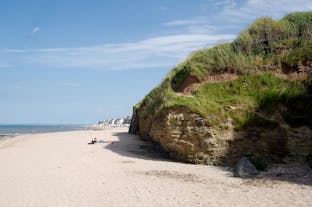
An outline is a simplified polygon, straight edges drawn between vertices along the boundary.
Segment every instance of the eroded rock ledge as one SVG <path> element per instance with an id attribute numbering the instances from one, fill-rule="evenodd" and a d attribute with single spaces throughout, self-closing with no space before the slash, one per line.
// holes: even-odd
<path id="1" fill-rule="evenodd" d="M 271 162 L 276 163 L 297 161 L 305 163 L 310 161 L 312 145 L 311 129 L 304 127 L 293 128 L 287 125 L 283 124 L 274 125 L 266 129 L 258 127 L 254 127 L 242 132 L 237 132 L 231 128 L 227 130 L 220 131 L 214 129 L 208 125 L 205 119 L 183 107 L 178 108 L 172 108 L 164 110 L 161 114 L 154 118 L 150 117 L 142 118 L 138 109 L 134 109 L 133 118 L 129 133 L 138 135 L 143 139 L 152 141 L 159 144 L 168 153 L 170 157 L 188 163 L 218 165 L 228 165 L 233 166 L 241 157 L 245 156 L 249 157 L 256 162 Z"/>

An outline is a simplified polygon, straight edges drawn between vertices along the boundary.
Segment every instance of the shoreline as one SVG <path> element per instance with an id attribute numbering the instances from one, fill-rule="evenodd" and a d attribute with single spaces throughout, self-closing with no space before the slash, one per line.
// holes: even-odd
<path id="1" fill-rule="evenodd" d="M 141 140 L 136 136 L 127 134 L 127 128 L 112 128 L 103 130 L 68 131 L 26 135 L 21 135 L 9 140 L 5 146 L 0 141 L 0 206 L 12 207 L 21 206 L 39 207 L 66 206 L 98 207 L 103 206 L 185 206 L 231 206 L 234 202 L 238 206 L 306 206 L 312 203 L 312 183 L 303 184 L 293 179 L 283 180 L 279 177 L 248 179 L 234 178 L 229 168 L 201 165 L 196 165 L 174 162 L 152 153 L 148 147 L 149 143 Z M 113 141 L 113 144 L 107 143 L 97 143 L 93 145 L 86 144 L 95 136 L 106 141 Z"/>
<path id="2" fill-rule="evenodd" d="M 0 134 L 0 138 L 5 137 L 9 137 L 10 136 L 15 137 L 13 136 L 18 136 L 18 134 Z"/>
<path id="3" fill-rule="evenodd" d="M 0 133 L 0 146 L 1 148 L 1 143 L 4 142 L 9 139 L 15 138 L 15 137 L 19 135 L 1 135 Z"/>
<path id="4" fill-rule="evenodd" d="M 4 137 L 12 137 L 28 135 L 46 134 L 55 133 L 69 132 L 78 131 L 103 131 L 113 129 L 129 129 L 129 127 L 127 126 L 106 126 L 102 128 L 94 128 L 91 126 L 84 126 L 79 129 L 72 129 L 61 131 L 53 131 L 41 132 L 17 133 L 13 133 L 1 134 L 0 132 L 0 139 Z"/>
<path id="5" fill-rule="evenodd" d="M 11 124 L 13 125 L 0 125 L 0 137 L 9 136 L 13 136 L 28 135 L 35 134 L 48 133 L 59 132 L 87 130 L 88 125 L 15 125 Z"/>

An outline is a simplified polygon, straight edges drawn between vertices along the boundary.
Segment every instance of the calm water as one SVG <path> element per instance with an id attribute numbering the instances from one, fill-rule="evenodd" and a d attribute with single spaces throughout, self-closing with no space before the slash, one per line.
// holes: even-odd
<path id="1" fill-rule="evenodd" d="M 82 130 L 86 128 L 85 126 L 79 125 L 0 125 L 0 135 L 9 135 L 24 134 L 39 133 L 58 132 L 69 131 L 78 130 Z"/>

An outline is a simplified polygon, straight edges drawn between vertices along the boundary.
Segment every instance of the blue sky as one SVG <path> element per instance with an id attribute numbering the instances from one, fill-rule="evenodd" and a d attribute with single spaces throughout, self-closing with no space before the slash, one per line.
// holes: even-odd
<path id="1" fill-rule="evenodd" d="M 221 0 L 217 1 L 207 0 L 160 0 L 156 1 L 146 0 L 48 0 L 30 0 L 24 1 L 10 0 L 0 0 L 0 23 L 1 27 L 0 50 L 0 123 L 33 123 L 66 124 L 93 123 L 99 120 L 131 115 L 133 105 L 140 101 L 153 87 L 157 86 L 171 69 L 185 59 L 191 51 L 202 48 L 211 47 L 221 42 L 233 40 L 238 33 L 258 17 L 267 16 L 277 19 L 292 11 L 312 11 L 312 0 Z"/>

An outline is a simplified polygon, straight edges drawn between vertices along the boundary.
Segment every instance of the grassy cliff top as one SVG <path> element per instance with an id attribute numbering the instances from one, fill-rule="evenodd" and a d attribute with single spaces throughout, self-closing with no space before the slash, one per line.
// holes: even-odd
<path id="1" fill-rule="evenodd" d="M 295 80 L 278 77 L 274 74 L 285 74 L 298 73 L 304 70 L 311 71 L 312 53 L 312 12 L 300 12 L 289 14 L 279 21 L 267 17 L 258 19 L 248 28 L 242 31 L 238 37 L 233 42 L 219 45 L 209 49 L 205 49 L 194 52 L 182 63 L 172 70 L 161 84 L 150 92 L 136 107 L 140 111 L 142 117 L 159 115 L 164 109 L 174 107 L 185 107 L 205 118 L 209 125 L 222 129 L 228 127 L 224 124 L 230 119 L 234 121 L 234 126 L 238 129 L 243 127 L 248 123 L 273 124 L 269 121 L 263 119 L 255 112 L 259 111 L 269 114 L 284 107 L 284 119 L 290 123 L 297 122 L 312 126 L 307 119 L 308 114 L 311 118 L 312 113 L 308 108 L 305 112 L 306 104 L 311 104 L 311 85 L 309 81 Z M 211 78 L 222 74 L 230 74 L 238 78 L 231 80 L 212 83 Z M 189 97 L 182 93 L 185 87 L 194 83 L 200 85 Z"/>

